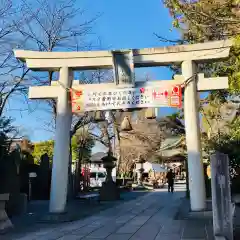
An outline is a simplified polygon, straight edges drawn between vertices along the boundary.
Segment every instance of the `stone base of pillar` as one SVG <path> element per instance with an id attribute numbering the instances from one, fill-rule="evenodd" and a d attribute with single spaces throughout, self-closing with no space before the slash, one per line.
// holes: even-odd
<path id="1" fill-rule="evenodd" d="M 106 181 L 108 182 L 104 182 L 101 188 L 99 194 L 100 192 L 99 200 L 102 201 L 111 201 L 120 200 L 120 191 L 115 182 L 113 181 Z"/>

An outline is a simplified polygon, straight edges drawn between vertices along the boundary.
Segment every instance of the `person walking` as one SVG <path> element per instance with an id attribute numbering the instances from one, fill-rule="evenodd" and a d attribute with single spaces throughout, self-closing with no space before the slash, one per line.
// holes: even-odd
<path id="1" fill-rule="evenodd" d="M 168 182 L 168 192 L 170 192 L 170 190 L 173 194 L 174 188 L 174 180 L 175 176 L 171 168 L 169 171 L 170 172 L 168 172 L 166 177 Z"/>

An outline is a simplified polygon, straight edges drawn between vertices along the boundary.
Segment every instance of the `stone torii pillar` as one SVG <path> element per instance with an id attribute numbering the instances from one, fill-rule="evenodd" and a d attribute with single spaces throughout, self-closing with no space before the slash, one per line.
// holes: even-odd
<path id="1" fill-rule="evenodd" d="M 55 213 L 60 213 L 65 211 L 67 197 L 68 181 L 69 157 L 70 135 L 71 126 L 72 120 L 72 114 L 70 100 L 70 95 L 68 90 L 63 87 L 58 90 L 57 102 L 57 106 L 56 125 L 56 129 L 54 147 L 54 152 L 52 170 L 51 182 L 50 205 L 50 212 Z M 72 70 L 67 67 L 61 67 L 59 77 L 59 82 L 68 88 L 71 88 L 72 84 L 73 76 Z"/>
<path id="2" fill-rule="evenodd" d="M 205 209 L 206 205 L 206 193 L 204 175 L 203 169 L 202 152 L 200 130 L 199 112 L 198 108 L 199 108 L 197 88 L 197 78 L 193 77 L 197 72 L 197 68 L 196 64 L 192 61 L 184 61 L 182 64 L 182 72 L 183 76 L 186 80 L 192 77 L 187 85 L 185 89 L 184 96 L 184 114 L 185 126 L 186 139 L 188 159 L 189 184 L 191 207 L 191 209 L 195 211 L 200 211 Z M 209 85 L 209 90 L 211 87 Z"/>
<path id="3" fill-rule="evenodd" d="M 71 122 L 71 106 L 69 106 L 69 92 L 63 87 L 71 87 L 72 77 L 72 71 L 77 70 L 114 68 L 118 75 L 120 69 L 115 67 L 113 52 L 109 51 L 69 52 L 38 52 L 32 51 L 16 50 L 15 55 L 18 59 L 25 61 L 28 67 L 35 71 L 60 71 L 60 77 L 59 81 L 61 86 L 57 83 L 54 83 L 50 86 L 34 87 L 30 87 L 29 93 L 29 97 L 33 99 L 46 99 L 53 98 L 57 99 L 57 120 L 55 142 L 52 177 L 50 208 L 50 212 L 55 213 L 60 213 L 65 211 L 67 191 L 68 174 L 69 134 Z M 151 81 L 144 83 L 135 83 L 134 86 L 141 86 L 143 87 L 152 86 L 160 88 L 182 83 L 197 72 L 196 65 L 205 61 L 216 61 L 228 57 L 231 44 L 229 41 L 218 41 L 200 44 L 173 46 L 160 48 L 140 49 L 136 49 L 132 50 L 132 63 L 130 69 L 127 74 L 132 75 L 133 67 L 164 66 L 172 64 L 182 64 L 182 76 L 180 80 L 166 81 Z M 205 209 L 205 191 L 203 169 L 201 155 L 200 134 L 199 117 L 197 103 L 197 91 L 207 91 L 217 89 L 223 89 L 228 87 L 227 78 L 219 78 L 220 81 L 204 78 L 202 74 L 198 74 L 198 81 L 190 81 L 185 88 L 184 100 L 186 136 L 188 156 L 190 190 L 191 210 L 196 211 Z M 73 81 L 74 88 L 83 90 L 90 89 L 121 88 L 125 88 L 127 84 L 124 87 L 124 81 L 114 83 L 81 85 L 77 86 L 75 81 Z"/>
<path id="4" fill-rule="evenodd" d="M 56 113 L 56 126 L 55 135 L 54 150 L 52 170 L 51 183 L 50 204 L 49 209 L 50 213 L 63 213 L 65 210 L 67 197 L 68 179 L 69 153 L 70 138 L 70 134 L 72 119 L 72 114 L 70 100 L 70 94 L 67 88 L 71 88 L 73 79 L 73 73 L 71 69 L 67 67 L 61 67 L 59 70 L 59 80 L 58 80 L 61 85 L 58 89 L 53 89 L 53 91 L 49 91 L 48 89 L 43 89 L 39 88 L 37 91 L 39 98 L 46 99 L 56 99 L 57 104 Z"/>

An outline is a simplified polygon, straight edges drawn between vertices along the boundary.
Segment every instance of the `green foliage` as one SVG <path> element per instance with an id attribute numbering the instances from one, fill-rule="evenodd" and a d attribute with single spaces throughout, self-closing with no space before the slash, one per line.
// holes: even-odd
<path id="1" fill-rule="evenodd" d="M 239 9 L 234 0 L 227 1 L 225 0 L 218 1 L 214 0 L 184 1 L 176 0 L 165 0 L 164 3 L 169 9 L 170 13 L 173 18 L 173 26 L 181 31 L 183 40 L 192 43 L 197 43 L 216 40 L 224 40 L 228 38 L 233 39 L 233 46 L 230 53 L 230 58 L 224 62 L 208 64 L 203 64 L 201 67 L 204 72 L 213 76 L 229 76 L 229 87 L 228 91 L 216 91 L 210 94 L 216 97 L 225 98 L 229 95 L 234 94 L 240 94 L 240 36 L 239 31 L 240 27 L 239 14 Z"/>
<path id="2" fill-rule="evenodd" d="M 182 121 L 184 118 L 182 112 L 179 111 L 179 112 L 174 113 L 165 117 L 166 118 L 160 119 L 159 118 L 159 123 L 161 127 L 165 126 L 166 129 L 171 130 L 172 135 L 176 135 L 180 136 L 184 134 L 185 134 L 185 127 Z"/>
<path id="3" fill-rule="evenodd" d="M 12 124 L 12 119 L 4 117 L 0 117 L 0 161 L 5 159 L 8 154 L 9 147 L 10 143 L 11 142 L 9 137 L 15 133 L 16 131 L 15 127 Z"/>
<path id="4" fill-rule="evenodd" d="M 217 136 L 212 139 L 208 141 L 208 145 L 206 145 L 208 149 L 209 152 L 214 151 L 218 151 L 228 155 L 229 157 L 230 163 L 231 177 L 233 178 L 240 173 L 236 172 L 236 170 L 240 168 L 240 150 L 239 146 L 240 142 L 239 139 L 233 139 L 230 134 L 229 135 L 225 135 Z"/>
<path id="5" fill-rule="evenodd" d="M 91 154 L 91 150 L 94 145 L 94 141 L 90 135 L 86 130 L 80 129 L 72 138 L 71 144 L 72 148 L 72 160 L 73 162 L 77 160 L 80 155 L 83 160 L 84 161 L 86 161 L 90 158 Z M 32 154 L 34 158 L 34 163 L 36 164 L 40 164 L 40 159 L 43 154 L 47 153 L 51 162 L 53 158 L 54 146 L 54 141 L 52 140 L 47 140 L 49 141 L 45 141 L 39 142 L 34 144 L 34 149 Z"/>
<path id="6" fill-rule="evenodd" d="M 205 142 L 204 147 L 205 151 L 210 155 L 212 152 L 217 151 L 227 154 L 229 157 L 230 162 L 231 174 L 232 178 L 236 177 L 239 173 L 238 171 L 235 171 L 240 168 L 240 150 L 239 146 L 240 142 L 240 120 L 238 116 L 231 122 L 230 122 L 228 126 L 229 130 L 227 133 L 219 131 L 219 133 L 214 135 L 209 139 L 208 137 L 205 137 L 204 142 Z"/>
<path id="7" fill-rule="evenodd" d="M 87 129 L 82 128 L 77 131 L 77 132 L 72 138 L 72 160 L 74 161 L 79 160 L 83 162 L 88 162 L 91 155 L 91 152 L 93 147 L 95 143 L 94 139 L 93 139 Z"/>
<path id="8" fill-rule="evenodd" d="M 212 133 L 210 139 L 209 136 L 204 136 L 203 139 L 203 144 L 205 152 L 209 155 L 216 151 L 223 153 L 228 155 L 230 168 L 231 178 L 232 183 L 234 183 L 233 186 L 235 186 L 235 184 L 237 178 L 237 183 L 239 182 L 240 166 L 240 150 L 239 146 L 240 142 L 240 120 L 238 116 L 237 115 L 233 121 L 228 123 L 227 128 L 228 126 L 228 130 L 226 133 L 221 127 L 218 131 L 218 133 L 213 134 Z M 218 112 L 215 112 L 219 109 L 216 106 L 215 108 L 211 106 L 213 108 L 207 108 L 211 110 L 210 111 L 206 113 L 206 117 L 202 119 L 204 124 L 205 122 L 205 128 L 206 130 L 210 128 L 211 126 L 211 119 L 209 118 L 216 119 L 218 118 Z M 209 117 L 208 121 L 205 120 Z M 231 188 L 234 189 L 234 187 Z M 237 190 L 232 190 L 235 191 Z"/>
<path id="9" fill-rule="evenodd" d="M 240 36 L 239 34 L 235 36 L 234 40 L 234 44 L 232 48 L 230 62 L 231 60 L 231 65 L 227 66 L 225 64 L 226 72 L 227 70 L 230 74 L 229 75 L 230 85 L 230 89 L 229 89 L 232 94 L 240 94 Z M 229 71 L 228 69 L 229 67 Z"/>
<path id="10" fill-rule="evenodd" d="M 40 159 L 43 154 L 47 153 L 49 157 L 50 161 L 51 162 L 53 158 L 54 141 L 52 140 L 47 140 L 49 141 L 44 141 L 37 143 L 34 144 L 34 149 L 32 154 L 34 158 L 34 163 L 36 164 L 40 164 Z"/>
<path id="11" fill-rule="evenodd" d="M 8 153 L 7 136 L 2 133 L 0 133 L 0 162 L 4 160 Z"/>
<path id="12" fill-rule="evenodd" d="M 233 40 L 233 45 L 231 48 L 230 55 L 228 59 L 224 61 L 216 63 L 206 63 L 199 66 L 200 70 L 210 76 L 228 76 L 229 80 L 229 90 L 213 91 L 207 96 L 208 105 L 199 107 L 202 114 L 202 125 L 206 131 L 210 128 L 213 121 L 225 121 L 222 117 L 220 109 L 226 102 L 229 96 L 239 96 L 240 92 L 240 31 L 239 8 L 235 0 L 219 0 L 221 1 L 213 0 L 186 1 L 174 0 L 164 0 L 165 4 L 169 9 L 170 13 L 173 18 L 173 26 L 181 31 L 183 40 L 190 43 L 199 43 L 207 41 L 231 39 Z M 238 114 L 233 122 L 228 123 L 229 132 L 219 132 L 219 134 L 214 134 L 210 139 L 205 135 L 205 140 L 204 149 L 210 153 L 213 151 L 220 151 L 229 155 L 232 170 L 236 170 L 240 165 L 240 154 L 239 150 L 240 130 L 240 122 Z"/>

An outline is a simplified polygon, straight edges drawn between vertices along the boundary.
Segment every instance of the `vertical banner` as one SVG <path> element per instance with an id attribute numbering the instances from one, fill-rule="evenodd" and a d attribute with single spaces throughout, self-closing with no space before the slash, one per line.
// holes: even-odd
<path id="1" fill-rule="evenodd" d="M 72 111 L 73 112 L 83 112 L 84 110 L 84 106 L 83 91 L 78 89 L 78 90 L 71 89 L 70 93 L 71 95 Z"/>
<path id="2" fill-rule="evenodd" d="M 169 103 L 170 107 L 176 107 L 181 108 L 182 106 L 182 92 L 181 85 L 176 85 L 174 86 L 173 86 L 170 92 L 169 99 Z"/>

